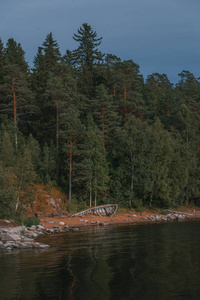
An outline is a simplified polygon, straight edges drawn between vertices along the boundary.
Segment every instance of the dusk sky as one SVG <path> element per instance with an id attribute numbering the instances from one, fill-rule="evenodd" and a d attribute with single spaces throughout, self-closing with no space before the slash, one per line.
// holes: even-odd
<path id="1" fill-rule="evenodd" d="M 42 45 L 48 33 L 53 32 L 53 37 L 59 44 L 61 53 L 65 54 L 66 49 L 73 50 L 77 48 L 78 43 L 73 40 L 72 36 L 83 23 L 88 23 L 97 33 L 98 37 L 103 37 L 101 46 L 98 48 L 105 53 L 115 54 L 123 60 L 131 59 L 136 63 L 140 65 L 140 70 L 144 77 L 155 72 L 167 74 L 172 83 L 178 82 L 178 74 L 183 70 L 187 70 L 194 74 L 196 78 L 200 77 L 200 0 L 0 0 L 0 37 L 5 45 L 9 38 L 13 37 L 16 41 L 21 43 L 22 47 L 26 53 L 26 59 L 31 67 L 38 48 Z"/>

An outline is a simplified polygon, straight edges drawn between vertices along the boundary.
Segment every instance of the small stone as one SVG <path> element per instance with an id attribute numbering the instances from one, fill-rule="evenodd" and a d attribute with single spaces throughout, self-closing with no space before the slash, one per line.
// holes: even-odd
<path id="1" fill-rule="evenodd" d="M 37 238 L 38 236 L 38 234 L 34 233 L 32 235 L 33 238 Z"/>
<path id="2" fill-rule="evenodd" d="M 76 232 L 74 231 L 79 231 L 79 228 L 73 228 L 72 231 L 73 231 Z"/>
<path id="3" fill-rule="evenodd" d="M 7 220 L 4 221 L 8 224 L 11 224 L 11 221 Z"/>
<path id="4" fill-rule="evenodd" d="M 46 244 L 40 244 L 39 248 L 40 247 L 42 249 L 46 249 L 50 248 L 50 246 Z"/>
<path id="5" fill-rule="evenodd" d="M 61 226 L 64 226 L 65 224 L 65 223 L 61 221 L 62 222 L 59 222 L 60 227 Z"/>
<path id="6" fill-rule="evenodd" d="M 184 221 L 184 217 L 181 215 L 178 216 L 178 221 Z"/>
<path id="7" fill-rule="evenodd" d="M 42 225 L 37 225 L 36 228 L 40 230 L 45 230 L 45 227 Z"/>

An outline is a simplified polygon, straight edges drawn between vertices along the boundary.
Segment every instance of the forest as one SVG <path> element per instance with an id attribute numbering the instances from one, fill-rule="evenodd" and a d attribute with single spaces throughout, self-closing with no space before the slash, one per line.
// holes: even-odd
<path id="1" fill-rule="evenodd" d="M 59 45 L 50 32 L 35 55 L 32 69 L 25 60 L 25 53 L 20 43 L 11 38 L 4 44 L 0 39 L 0 217 L 8 215 L 12 212 L 20 209 L 25 198 L 31 203 L 34 201 L 34 190 L 39 185 L 55 187 L 66 194 L 67 204 L 75 202 L 93 206 L 110 203 L 117 203 L 121 207 L 175 207 L 198 202 L 200 195 L 200 156 L 199 152 L 200 132 L 200 80 L 188 71 L 184 70 L 179 74 L 179 82 L 175 84 L 171 83 L 165 74 L 153 73 L 144 80 L 139 65 L 132 60 L 122 60 L 113 54 L 104 54 L 98 49 L 103 39 L 85 22 L 72 37 L 77 43 L 77 47 L 74 51 L 67 50 L 63 56 L 60 52 Z"/>

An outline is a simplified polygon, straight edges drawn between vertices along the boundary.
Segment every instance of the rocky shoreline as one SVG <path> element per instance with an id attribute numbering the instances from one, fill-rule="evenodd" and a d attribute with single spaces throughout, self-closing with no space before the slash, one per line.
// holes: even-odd
<path id="1" fill-rule="evenodd" d="M 33 225 L 30 227 L 25 227 L 24 225 L 15 227 L 4 227 L 0 228 L 0 250 L 10 250 L 19 249 L 23 250 L 30 249 L 48 249 L 51 247 L 46 244 L 37 242 L 35 241 L 38 237 L 49 234 L 62 233 L 72 231 L 78 231 L 80 227 L 87 225 L 94 226 L 107 226 L 113 224 L 130 224 L 142 222 L 147 223 L 163 222 L 174 221 L 183 221 L 192 219 L 196 219 L 200 217 L 199 212 L 197 218 L 197 214 L 173 212 L 171 212 L 166 215 L 153 213 L 133 213 L 129 214 L 130 213 L 119 215 L 121 214 L 116 214 L 115 218 L 100 218 L 93 216 L 81 216 L 73 218 L 62 216 L 58 219 L 45 219 L 41 225 Z M 63 217 L 62 221 L 59 220 Z M 8 219 L 6 222 L 9 223 Z"/>

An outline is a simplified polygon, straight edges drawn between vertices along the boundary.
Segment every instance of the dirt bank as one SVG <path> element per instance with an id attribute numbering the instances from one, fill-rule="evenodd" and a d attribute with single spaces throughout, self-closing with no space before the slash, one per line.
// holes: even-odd
<path id="1" fill-rule="evenodd" d="M 62 222 L 70 227 L 79 227 L 92 225 L 96 225 L 104 223 L 104 225 L 111 224 L 123 224 L 144 223 L 148 223 L 156 221 L 165 221 L 170 220 L 170 217 L 175 219 L 174 215 L 176 216 L 183 216 L 184 220 L 191 219 L 200 219 L 200 210 L 189 209 L 182 211 L 172 211 L 172 210 L 162 213 L 158 211 L 147 211 L 140 213 L 133 211 L 121 212 L 117 212 L 113 217 L 103 216 L 102 217 L 93 215 L 86 215 L 70 217 L 65 215 L 57 217 L 40 217 L 41 222 L 45 227 L 52 228 L 55 226 L 59 226 L 59 223 Z"/>

